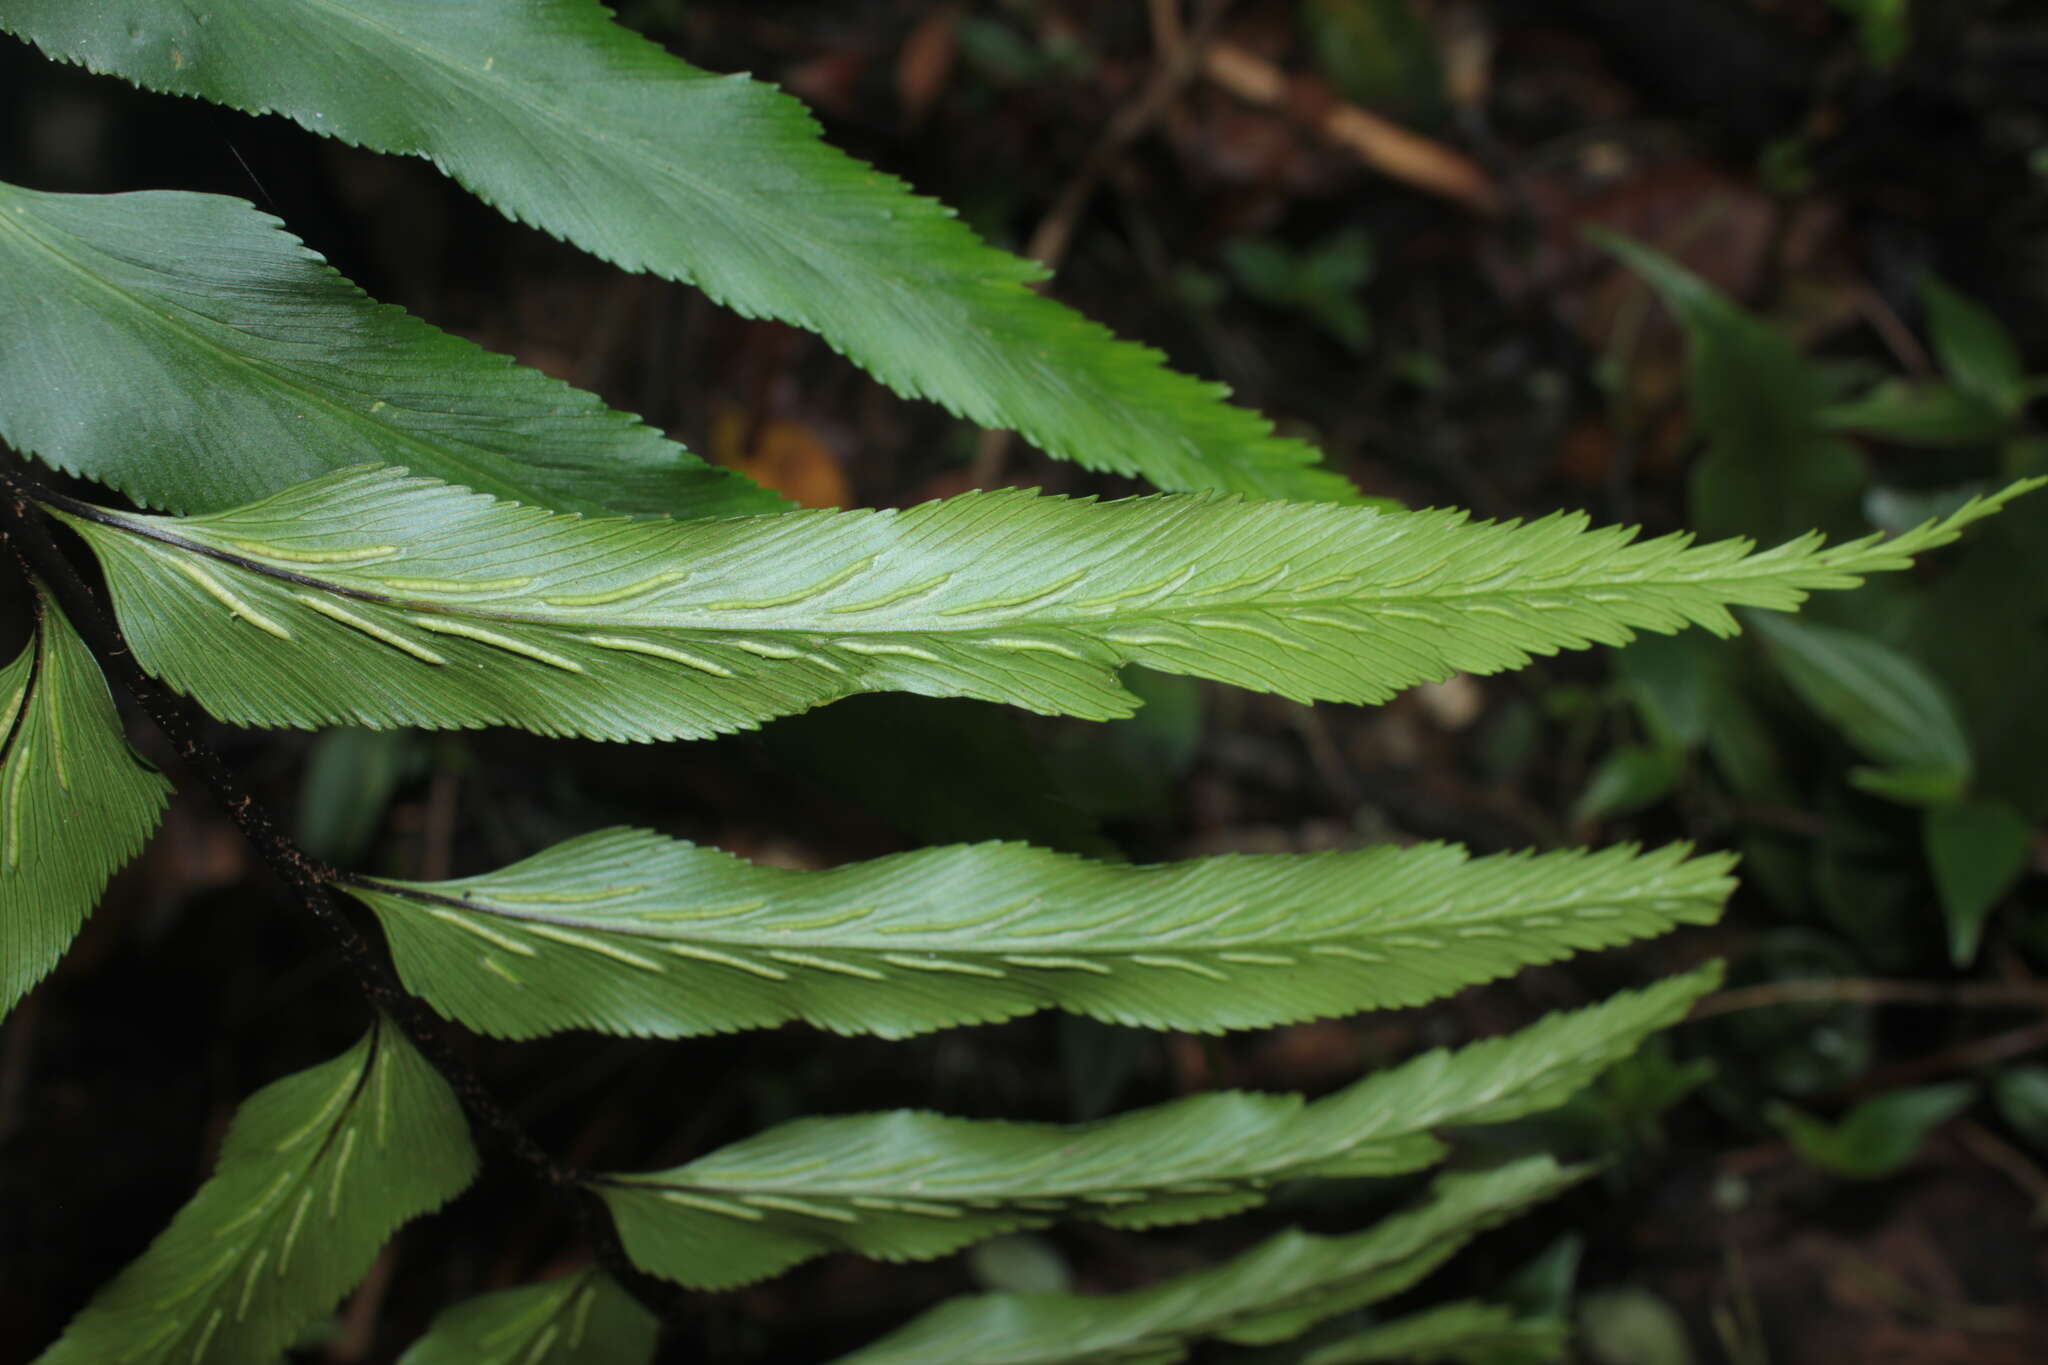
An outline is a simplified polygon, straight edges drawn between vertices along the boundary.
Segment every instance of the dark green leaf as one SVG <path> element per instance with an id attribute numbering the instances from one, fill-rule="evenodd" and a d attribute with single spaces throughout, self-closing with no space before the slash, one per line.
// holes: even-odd
<path id="1" fill-rule="evenodd" d="M 1344 97 L 1426 127 L 1442 121 L 1446 106 L 1443 72 L 1435 37 L 1413 0 L 1300 0 L 1298 9 L 1315 61 Z"/>
<path id="2" fill-rule="evenodd" d="M 1374 254 L 1370 238 L 1358 229 L 1343 231 L 1316 247 L 1295 252 L 1270 239 L 1256 238 L 1230 242 L 1224 249 L 1225 259 L 1242 288 L 1266 304 L 1299 312 L 1352 350 L 1363 350 L 1372 335 L 1369 321 L 1357 294 L 1374 272 Z"/>
<path id="3" fill-rule="evenodd" d="M 1887 1092 L 1858 1105 L 1832 1126 L 1786 1103 L 1773 1104 L 1765 1116 L 1786 1135 L 1803 1158 L 1827 1170 L 1850 1178 L 1875 1179 L 1895 1173 L 1911 1161 L 1930 1132 L 1967 1108 L 1976 1097 L 1975 1083 L 1963 1081 Z"/>
<path id="4" fill-rule="evenodd" d="M 1052 454 L 1181 490 L 1226 489 L 1256 496 L 1351 501 L 1357 493 L 1302 443 L 1275 437 L 1265 419 L 1222 402 L 1224 389 L 1167 370 L 1157 352 L 1123 341 L 1028 287 L 1046 274 L 1040 266 L 986 247 L 944 207 L 824 144 L 805 108 L 767 85 L 697 70 L 617 24 L 595 0 L 211 0 L 202 8 L 151 0 L 9 0 L 0 24 L 56 57 L 163 92 L 202 97 L 248 112 L 279 112 L 309 130 L 382 151 L 423 157 L 511 218 L 537 226 L 624 268 L 691 282 L 743 315 L 773 317 L 811 329 L 904 395 L 929 397 L 979 424 L 1016 429 Z"/>
<path id="5" fill-rule="evenodd" d="M 1820 424 L 1829 430 L 1858 432 L 1899 444 L 1933 447 L 1969 446 L 1993 443 L 2009 429 L 2009 416 L 1978 395 L 1938 382 L 1915 383 L 1893 380 L 1880 385 L 1855 400 L 1831 405 L 1819 413 Z"/>
<path id="6" fill-rule="evenodd" d="M 1927 313 L 1933 344 L 1943 370 L 1957 385 L 2008 417 L 2017 415 L 2028 400 L 2028 380 L 2022 358 L 2008 331 L 1989 310 L 1930 275 L 1921 278 L 1920 291 Z"/>
<path id="7" fill-rule="evenodd" d="M 312 745 L 299 795 L 299 845 L 310 857 L 333 864 L 350 865 L 358 860 L 371 843 L 392 798 L 420 754 L 420 738 L 411 731 L 343 727 L 323 733 Z"/>
<path id="8" fill-rule="evenodd" d="M 2023 1139 L 2042 1152 L 2048 1152 L 2048 1065 L 2022 1065 L 2002 1068 L 1993 1077 L 1992 1092 L 2001 1116 Z"/>
<path id="9" fill-rule="evenodd" d="M 26 650 L 0 670 L 0 1018 L 59 961 L 114 873 L 138 854 L 158 824 L 171 787 L 127 746 L 116 708 L 94 658 L 53 603 L 37 595 L 37 623 Z"/>
<path id="10" fill-rule="evenodd" d="M 1910 0 L 1833 0 L 1836 8 L 1854 17 L 1858 27 L 1858 37 L 1866 58 L 1872 66 L 1882 71 L 1890 71 L 1896 68 L 1906 53 L 1911 38 Z"/>
<path id="11" fill-rule="evenodd" d="M 540 1284 L 504 1290 L 473 1298 L 437 1315 L 424 1336 L 401 1357 L 398 1365 L 647 1365 L 653 1358 L 661 1328 L 658 1320 L 610 1279 L 593 1269 Z"/>
<path id="12" fill-rule="evenodd" d="M 1693 471 L 1691 524 L 1707 535 L 1746 533 L 1774 539 L 1816 526 L 1841 534 L 1857 524 L 1856 506 L 1866 475 L 1857 453 L 1823 430 L 1819 415 L 1831 398 L 1826 380 L 1783 335 L 1744 312 L 1708 284 L 1659 252 L 1602 230 L 1589 234 L 1653 286 L 1686 330 L 1692 350 L 1688 394 L 1692 421 L 1708 445 Z"/>
<path id="13" fill-rule="evenodd" d="M 1986 916 L 2016 883 L 2027 865 L 2034 832 L 2028 822 L 2003 801 L 1973 800 L 1933 806 L 1923 816 L 1923 837 L 1939 898 L 1948 924 L 1951 958 L 1959 968 L 1968 966 L 1975 958 Z"/>
<path id="14" fill-rule="evenodd" d="M 441 1077 L 381 1018 L 358 1045 L 340 1058 L 272 1083 L 241 1105 L 227 1133 L 214 1174 L 149 1247 L 79 1313 L 37 1365 L 191 1365 L 273 1365 L 304 1328 L 328 1312 L 367 1270 L 394 1229 L 450 1200 L 470 1183 L 478 1166 L 461 1108 Z"/>
<path id="15" fill-rule="evenodd" d="M 1684 770 L 1685 756 L 1678 748 L 1627 744 L 1611 750 L 1602 758 L 1573 808 L 1573 821 L 1590 821 L 1613 818 L 1639 811 L 1667 797 L 1675 788 Z"/>
<path id="16" fill-rule="evenodd" d="M 391 463 L 500 497 L 564 511 L 707 516 L 779 511 L 785 503 L 737 475 L 714 467 L 596 398 L 371 300 L 267 216 L 239 199 L 171 192 L 100 196 L 47 194 L 0 186 L 0 436 L 57 467 L 112 485 L 142 503 L 184 512 L 221 510 L 366 459 Z"/>
<path id="17" fill-rule="evenodd" d="M 1645 636 L 1613 655 L 1617 675 L 1644 716 L 1653 736 L 1663 745 L 1684 749 L 1700 744 L 1708 735 L 1711 700 L 1725 672 L 1723 656 L 1726 647 L 1692 633 L 1669 636 Z"/>
<path id="18" fill-rule="evenodd" d="M 1972 767 L 1970 747 L 1954 707 L 1940 687 L 1916 662 L 1881 642 L 1856 633 L 1761 612 L 1750 619 L 1785 679 L 1808 704 L 1829 720 L 1863 754 L 1890 770 L 1868 775 L 1858 784 L 1904 800 L 1953 799 L 1967 785 Z"/>

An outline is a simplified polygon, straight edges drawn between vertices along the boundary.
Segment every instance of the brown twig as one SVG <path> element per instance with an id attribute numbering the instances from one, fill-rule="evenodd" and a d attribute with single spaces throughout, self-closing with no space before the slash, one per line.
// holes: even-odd
<path id="1" fill-rule="evenodd" d="M 2048 1174 L 2026 1154 L 1968 1118 L 1954 1121 L 1951 1131 L 1961 1144 L 1980 1160 L 1998 1170 L 2029 1195 L 2034 1202 L 2036 1223 L 2048 1220 Z"/>
<path id="2" fill-rule="evenodd" d="M 2020 1058 L 2048 1047 L 2048 1019 L 2023 1028 L 1969 1040 L 1916 1059 L 1869 1073 L 1846 1090 L 1842 1097 L 1850 1099 L 1928 1081 L 1960 1072 L 1973 1071 Z"/>
<path id="3" fill-rule="evenodd" d="M 395 1024 L 444 1078 L 475 1124 L 504 1156 L 568 1200 L 573 1219 L 602 1268 L 651 1310 L 671 1322 L 679 1319 L 677 1292 L 639 1270 L 627 1256 L 602 1202 L 585 1188 L 587 1174 L 557 1162 L 489 1091 L 482 1079 L 452 1045 L 430 1007 L 404 989 L 388 959 L 376 950 L 332 900 L 329 885 L 339 874 L 311 858 L 281 833 L 265 808 L 243 789 L 219 755 L 199 739 L 201 724 L 191 705 L 142 669 L 118 629 L 58 543 L 41 511 L 46 491 L 16 471 L 0 465 L 0 533 L 31 580 L 41 585 L 106 670 L 135 700 L 169 742 L 182 767 L 210 791 L 251 846 L 350 969 L 369 1003 Z"/>
<path id="4" fill-rule="evenodd" d="M 1329 141 L 1347 149 L 1377 171 L 1421 191 L 1458 204 L 1482 216 L 1492 218 L 1503 212 L 1499 190 L 1479 164 L 1463 153 L 1327 93 L 1313 92 L 1306 82 L 1297 82 L 1274 65 L 1234 44 L 1211 43 L 1202 55 L 1203 70 L 1210 81 L 1249 103 L 1289 110 Z"/>
<path id="5" fill-rule="evenodd" d="M 1721 991 L 1702 999 L 1689 1017 L 1695 1021 L 1746 1010 L 1809 1003 L 1902 1004 L 1977 1009 L 2016 1009 L 2048 1011 L 2048 986 L 2030 983 L 1949 983 L 1854 979 L 1820 979 L 1773 982 Z"/>

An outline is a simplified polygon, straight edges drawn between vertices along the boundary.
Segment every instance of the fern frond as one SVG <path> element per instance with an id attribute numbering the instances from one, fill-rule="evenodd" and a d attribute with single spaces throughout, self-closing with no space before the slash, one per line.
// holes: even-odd
<path id="1" fill-rule="evenodd" d="M 92 1299 L 36 1365 L 190 1365 L 273 1365 L 304 1328 L 330 1310 L 366 1271 L 395 1228 L 446 1203 L 470 1183 L 478 1164 L 458 1101 L 437 1073 L 381 1016 L 361 1042 L 339 1058 L 267 1085 L 240 1107 L 227 1133 L 215 1172 L 143 1254 Z"/>
<path id="2" fill-rule="evenodd" d="M 426 1333 L 399 1359 L 399 1365 L 646 1365 L 654 1356 L 661 1323 L 608 1277 L 593 1269 L 543 1283 L 494 1292 L 469 1299 L 437 1315 Z"/>
<path id="3" fill-rule="evenodd" d="M 103 562 L 129 639 L 143 664 L 226 720 L 259 725 L 475 726 L 495 723 L 610 740 L 702 736 L 748 726 L 864 690 L 972 697 L 1101 720 L 1132 711 L 1115 669 L 1130 663 L 1310 700 L 1377 702 L 1412 683 L 1520 666 L 1537 654 L 1694 625 L 1733 634 L 1731 604 L 1791 608 L 1812 588 L 1845 587 L 1947 540 L 2033 484 L 2020 484 L 1887 542 L 1874 537 L 1825 548 L 1809 536 L 1755 555 L 1744 540 L 1694 546 L 1681 534 L 1633 544 L 1633 533 L 1560 514 L 1530 525 L 1469 523 L 1464 515 L 1166 496 L 1099 504 L 1011 491 L 970 494 L 898 512 L 812 512 L 685 524 L 557 515 L 374 467 L 329 475 L 227 513 L 178 519 L 124 513 L 55 500 Z"/>
<path id="4" fill-rule="evenodd" d="M 114 486 L 141 503 L 183 512 L 228 508 L 366 458 L 395 463 L 504 498 L 574 511 L 721 517 L 783 510 L 782 500 L 735 473 L 712 466 L 593 396 L 438 330 L 394 307 L 375 303 L 270 218 L 239 199 L 160 191 L 106 196 L 41 193 L 0 185 L 0 437 L 58 468 Z"/>
<path id="5" fill-rule="evenodd" d="M 1451 1303 L 1372 1326 L 1354 1336 L 1313 1349 L 1300 1356 L 1295 1365 L 1378 1365 L 1383 1362 L 1455 1362 L 1459 1365 L 1548 1365 L 1562 1359 L 1569 1335 L 1564 1324 L 1555 1319 L 1519 1318 L 1505 1306 L 1464 1301 Z"/>
<path id="6" fill-rule="evenodd" d="M 1222 856 L 1151 867 L 1114 866 L 1016 844 L 938 847 L 818 872 L 770 867 L 642 831 L 612 830 L 577 838 L 496 873 L 443 883 L 353 881 L 342 887 L 379 915 L 406 986 L 467 1027 L 511 1039 L 576 1028 L 630 1035 L 674 1037 L 803 1021 L 834 1031 L 895 1037 L 1055 1008 L 1129 1026 L 1214 1032 L 1421 1003 L 1521 968 L 1711 920 L 1732 888 L 1727 856 L 1688 858 L 1684 847 L 1470 857 L 1446 845 L 1293 855 Z"/>
<path id="7" fill-rule="evenodd" d="M 34 632 L 22 654 L 0 670 L 0 1019 L 57 964 L 114 873 L 136 856 L 156 828 L 172 788 L 126 744 L 121 721 L 94 657 L 53 603 L 38 591 Z"/>
<path id="8" fill-rule="evenodd" d="M 798 102 L 756 81 L 700 72 L 617 24 L 592 0 L 213 0 L 201 10 L 149 0 L 9 0 L 0 25 L 54 56 L 158 90 L 289 117 L 308 130 L 388 152 L 422 156 L 499 210 L 626 268 L 690 282 L 742 314 L 777 318 L 811 329 L 902 394 L 929 398 L 982 425 L 1016 429 L 1051 454 L 1182 490 L 1221 489 L 1265 497 L 1354 500 L 1357 493 L 1301 442 L 1276 437 L 1266 419 L 1223 402 L 1225 388 L 1171 372 L 1156 352 L 1125 341 L 1029 288 L 1043 268 L 985 245 L 946 208 L 822 143 L 816 123 Z"/>
<path id="9" fill-rule="evenodd" d="M 1653 1031 L 1677 1022 L 1720 975 L 1707 970 L 1453 1052 L 1438 1049 L 1310 1104 L 1297 1095 L 1204 1094 L 1079 1127 L 967 1120 L 911 1111 L 796 1120 L 667 1171 L 598 1177 L 593 1186 L 609 1205 L 628 1253 L 643 1267 L 693 1288 L 723 1289 L 765 1278 L 818 1255 L 840 1250 L 893 1261 L 938 1257 L 989 1237 L 1075 1218 L 1134 1228 L 1213 1219 L 1256 1206 L 1282 1181 L 1400 1174 L 1426 1167 L 1445 1153 L 1432 1128 L 1504 1121 L 1560 1104 Z"/>
<path id="10" fill-rule="evenodd" d="M 1232 1261 L 1136 1291 L 1104 1296 L 1057 1293 L 984 1295 L 945 1303 L 834 1365 L 1072 1365 L 1168 1365 L 1185 1359 L 1192 1343 L 1208 1338 L 1253 1345 L 1288 1339 L 1323 1319 L 1399 1293 L 1428 1274 L 1480 1233 L 1583 1179 L 1584 1170 L 1563 1170 L 1547 1157 L 1534 1157 L 1480 1174 L 1446 1175 L 1434 1183 L 1430 1199 L 1361 1233 L 1331 1238 L 1287 1231 Z"/>

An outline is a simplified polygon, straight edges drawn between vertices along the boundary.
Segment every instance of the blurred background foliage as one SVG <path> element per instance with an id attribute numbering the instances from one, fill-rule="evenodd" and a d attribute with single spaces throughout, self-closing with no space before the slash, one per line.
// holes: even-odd
<path id="1" fill-rule="evenodd" d="M 1564 1110 L 1481 1139 L 1605 1160 L 1604 1181 L 1482 1244 L 1450 1285 L 1579 1332 L 1573 1358 L 1602 1365 L 2039 1362 L 2048 1341 L 2048 505 L 2034 497 L 1926 565 L 1721 642 L 1696 634 L 1420 689 L 1383 708 L 1318 709 L 1146 675 L 1137 719 L 1088 728 L 960 701 L 865 697 L 718 743 L 635 751 L 509 735 L 216 736 L 321 857 L 427 879 L 484 869 L 603 823 L 640 823 L 772 862 L 815 867 L 935 841 L 1011 838 L 1133 861 L 1445 837 L 1482 849 L 1676 838 L 1742 852 L 1745 887 L 1723 926 L 1477 990 L 1439 1008 L 1216 1041 L 1042 1018 L 888 1046 L 801 1031 L 660 1046 L 570 1038 L 476 1054 L 552 1146 L 581 1164 L 662 1166 L 790 1116 L 898 1105 L 1071 1121 L 1210 1086 L 1326 1090 L 1421 1047 L 1481 1036 L 1717 954 L 1731 961 L 1730 988 Z M 1053 292 L 1311 437 L 1373 496 L 1505 518 L 1555 512 L 1761 539 L 1896 530 L 2048 462 L 2048 15 L 2035 0 L 835 0 L 626 0 L 621 17 L 701 65 L 775 79 L 813 105 L 835 141 L 957 206 L 983 234 L 1057 267 Z M 891 505 L 1009 481 L 1112 496 L 1135 492 L 888 395 L 807 335 L 721 313 L 681 286 L 618 274 L 480 208 L 427 169 L 53 67 L 0 46 L 0 177 L 46 190 L 202 189 L 254 199 L 373 293 L 578 384 L 811 505 Z M 0 1029 L 0 1359 L 26 1352 L 185 1197 L 238 1097 L 350 1036 L 355 997 L 268 908 L 269 891 L 224 823 L 188 797 L 57 975 Z M 1124 1288 L 1242 1244 L 1277 1220 L 1352 1228 L 1400 1194 L 1363 1181 L 1172 1238 L 1067 1227 L 919 1268 L 835 1260 L 699 1307 L 712 1360 L 814 1361 L 968 1286 Z M 387 1360 L 438 1302 L 545 1272 L 564 1241 L 515 1191 L 486 1187 L 394 1249 L 310 1358 Z M 1356 1319 L 1259 1361 L 1355 1360 Z M 1473 1359 L 1551 1359 L 1555 1337 L 1520 1335 Z"/>

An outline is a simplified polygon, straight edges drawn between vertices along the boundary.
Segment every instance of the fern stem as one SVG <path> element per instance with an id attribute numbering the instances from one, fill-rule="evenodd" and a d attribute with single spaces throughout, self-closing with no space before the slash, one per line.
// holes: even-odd
<path id="1" fill-rule="evenodd" d="M 585 1185 L 588 1175 L 553 1158 L 491 1092 L 477 1071 L 454 1050 L 432 1009 L 403 988 L 391 964 L 335 905 L 328 887 L 341 874 L 309 856 L 281 832 L 267 809 L 243 788 L 218 754 L 201 740 L 192 706 L 143 670 L 99 600 L 57 542 L 39 509 L 46 503 L 71 503 L 15 470 L 0 465 L 0 532 L 26 576 L 45 587 L 106 671 L 128 692 L 169 742 L 185 769 L 205 786 L 303 912 L 316 922 L 354 975 L 367 1001 L 395 1022 L 450 1086 L 471 1118 L 509 1158 L 542 1184 L 566 1197 L 574 1223 L 604 1271 L 671 1327 L 681 1321 L 681 1294 L 638 1269 L 626 1256 L 607 1211 Z M 11 461 L 20 458 L 0 445 Z"/>

